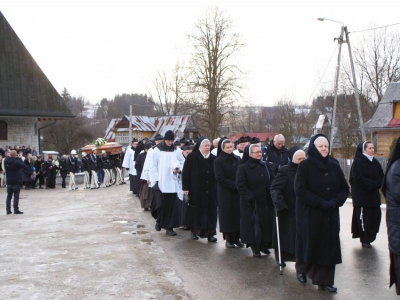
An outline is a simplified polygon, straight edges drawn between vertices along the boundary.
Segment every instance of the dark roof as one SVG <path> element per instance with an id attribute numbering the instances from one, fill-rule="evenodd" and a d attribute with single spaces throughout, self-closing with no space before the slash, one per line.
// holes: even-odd
<path id="1" fill-rule="evenodd" d="M 393 126 L 389 126 L 393 117 L 393 101 L 400 101 L 400 82 L 391 82 L 387 88 L 382 99 L 379 103 L 377 108 L 372 118 L 365 123 L 364 124 L 364 128 L 373 129 L 386 128 L 395 127 L 391 124 Z"/>
<path id="2" fill-rule="evenodd" d="M 30 54 L 1 12 L 0 13 L 0 111 L 0 116 L 36 117 L 45 118 L 54 118 L 58 119 L 75 117 L 69 109 L 51 83 Z"/>

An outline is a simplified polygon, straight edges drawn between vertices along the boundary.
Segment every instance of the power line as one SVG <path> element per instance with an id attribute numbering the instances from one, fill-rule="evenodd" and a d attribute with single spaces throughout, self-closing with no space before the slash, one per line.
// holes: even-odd
<path id="1" fill-rule="evenodd" d="M 379 29 L 388 27 L 398 25 L 400 25 L 400 23 L 394 23 L 396 24 L 392 24 L 379 27 L 373 28 L 363 30 L 355 31 L 350 32 L 352 33 L 357 33 L 367 31 Z"/>
<path id="2" fill-rule="evenodd" d="M 306 102 L 307 103 L 308 103 L 310 99 L 313 95 L 316 90 L 321 82 L 328 68 L 335 53 L 337 49 L 338 45 L 337 43 L 336 46 L 328 63 L 321 77 L 320 78 L 320 79 L 313 91 L 310 95 Z"/>

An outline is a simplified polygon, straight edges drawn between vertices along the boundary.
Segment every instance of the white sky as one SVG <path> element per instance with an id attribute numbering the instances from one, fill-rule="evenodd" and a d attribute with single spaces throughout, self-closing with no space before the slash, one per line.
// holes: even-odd
<path id="1" fill-rule="evenodd" d="M 244 92 L 245 99 L 256 104 L 271 105 L 281 97 L 293 95 L 299 103 L 304 103 L 310 96 L 329 61 L 336 46 L 332 39 L 339 35 L 341 25 L 337 23 L 316 21 L 319 16 L 343 22 L 352 31 L 370 28 L 372 23 L 381 26 L 400 22 L 400 1 L 396 0 L 334 0 L 317 0 L 311 1 L 291 0 L 285 1 L 185 0 L 34 0 L 0 0 L 0 9 L 27 48 L 49 79 L 60 93 L 65 86 L 72 96 L 83 96 L 94 104 L 104 97 L 110 98 L 123 93 L 146 93 L 151 85 L 150 81 L 157 70 L 171 71 L 178 60 L 182 59 L 188 51 L 186 34 L 191 32 L 197 19 L 203 16 L 210 5 L 217 5 L 234 19 L 235 30 L 240 33 L 246 45 L 242 52 L 239 63 L 248 74 L 244 81 L 246 88 Z M 324 78 L 328 87 L 334 73 L 337 54 L 335 54 Z M 347 60 L 347 45 L 343 49 L 343 59 Z M 351 37 L 353 44 L 360 33 L 354 33 Z M 314 95 L 318 95 L 318 88 Z"/>

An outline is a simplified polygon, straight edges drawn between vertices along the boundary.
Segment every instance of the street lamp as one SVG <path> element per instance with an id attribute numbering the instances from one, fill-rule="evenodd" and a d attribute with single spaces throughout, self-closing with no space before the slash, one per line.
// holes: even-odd
<path id="1" fill-rule="evenodd" d="M 337 94 L 338 84 L 340 65 L 341 45 L 343 42 L 347 43 L 349 52 L 350 61 L 352 72 L 354 92 L 355 96 L 358 113 L 359 120 L 362 139 L 366 140 L 365 134 L 363 126 L 363 121 L 360 102 L 356 79 L 354 66 L 350 42 L 349 35 L 347 27 L 342 22 L 325 18 L 318 18 L 318 21 L 329 21 L 342 24 L 341 30 L 341 34 L 338 40 L 339 46 L 338 64 L 337 69 L 335 89 L 335 93 L 334 104 L 331 126 L 331 143 L 333 146 L 335 116 L 336 110 Z M 346 41 L 343 41 L 343 31 L 346 37 Z"/>

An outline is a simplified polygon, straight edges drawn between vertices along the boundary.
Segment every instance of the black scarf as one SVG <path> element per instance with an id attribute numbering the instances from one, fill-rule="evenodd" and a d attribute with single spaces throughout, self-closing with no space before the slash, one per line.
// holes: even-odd
<path id="1" fill-rule="evenodd" d="M 325 137 L 328 141 L 328 148 L 330 148 L 330 144 L 328 139 L 325 135 L 321 134 L 318 134 L 314 136 L 311 139 L 309 144 L 308 155 L 307 159 L 313 162 L 317 167 L 321 169 L 326 170 L 330 169 L 330 164 L 333 159 L 329 154 L 325 157 L 324 158 L 318 150 L 314 143 L 317 138 L 320 137 Z"/>
<path id="2" fill-rule="evenodd" d="M 175 151 L 176 150 L 176 146 L 172 143 L 172 145 L 171 146 L 167 146 L 165 142 L 166 141 L 163 141 L 157 145 L 157 147 L 160 151 L 171 152 Z"/>

